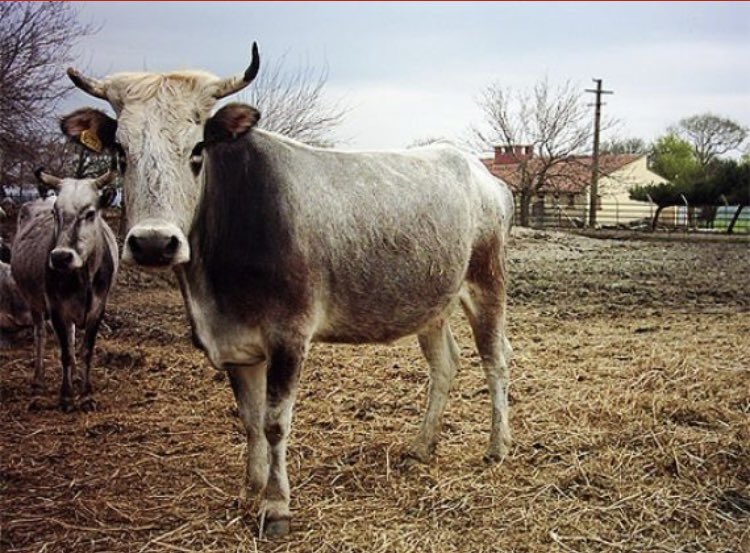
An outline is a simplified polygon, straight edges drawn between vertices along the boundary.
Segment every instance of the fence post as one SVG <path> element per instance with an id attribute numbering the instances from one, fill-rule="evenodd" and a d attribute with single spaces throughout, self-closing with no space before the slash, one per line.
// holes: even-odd
<path id="1" fill-rule="evenodd" d="M 690 207 L 688 201 L 685 196 L 684 194 L 679 194 L 682 199 L 684 203 L 686 208 L 685 217 L 685 230 L 686 234 L 689 230 L 690 224 Z"/>

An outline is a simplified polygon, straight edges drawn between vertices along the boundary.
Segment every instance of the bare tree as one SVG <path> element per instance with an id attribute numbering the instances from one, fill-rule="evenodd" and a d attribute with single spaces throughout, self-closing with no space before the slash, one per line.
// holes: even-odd
<path id="1" fill-rule="evenodd" d="M 433 144 L 452 144 L 452 141 L 446 138 L 439 136 L 425 136 L 427 137 L 419 138 L 415 139 L 408 143 L 406 147 L 408 149 L 432 145 Z"/>
<path id="2" fill-rule="evenodd" d="M 509 154 L 514 156 L 515 168 L 515 192 L 519 197 L 520 225 L 528 227 L 531 199 L 551 180 L 562 175 L 557 171 L 562 165 L 570 163 L 573 156 L 586 150 L 591 144 L 593 130 L 591 113 L 583 97 L 583 91 L 569 82 L 553 87 L 546 78 L 539 81 L 529 90 L 517 91 L 502 88 L 499 84 L 491 84 L 481 94 L 477 102 L 485 117 L 484 127 L 471 127 L 470 146 L 484 151 L 495 146 L 505 145 Z M 528 150 L 516 148 L 521 145 L 529 146 L 534 155 L 528 155 Z"/>
<path id="3" fill-rule="evenodd" d="M 317 146 L 332 146 L 334 142 L 333 133 L 342 122 L 348 109 L 339 102 L 329 102 L 325 97 L 324 92 L 328 79 L 327 69 L 316 70 L 307 64 L 292 72 L 285 70 L 285 56 L 276 61 L 265 62 L 264 67 L 250 88 L 239 97 L 256 107 L 261 113 L 260 127 Z"/>
<path id="4" fill-rule="evenodd" d="M 79 22 L 77 9 L 69 3 L 57 2 L 30 3 L 12 2 L 0 2 L 0 184 L 19 184 L 27 179 L 28 172 L 39 153 L 46 150 L 54 112 L 61 99 L 72 89 L 64 70 L 73 57 L 73 49 L 77 40 L 96 31 L 93 27 Z"/>
<path id="5" fill-rule="evenodd" d="M 692 143 L 697 158 L 701 166 L 705 169 L 717 157 L 729 152 L 740 148 L 748 135 L 748 129 L 730 119 L 714 115 L 710 113 L 706 113 L 685 118 L 680 121 L 677 126 L 669 130 Z"/>
<path id="6" fill-rule="evenodd" d="M 643 139 L 639 138 L 619 138 L 615 137 L 603 142 L 600 148 L 600 153 L 607 155 L 618 155 L 627 154 L 644 155 L 648 153 L 649 147 Z"/>

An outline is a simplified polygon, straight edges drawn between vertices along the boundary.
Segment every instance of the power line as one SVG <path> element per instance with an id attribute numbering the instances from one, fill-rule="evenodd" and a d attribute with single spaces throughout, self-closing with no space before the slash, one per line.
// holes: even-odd
<path id="1" fill-rule="evenodd" d="M 589 227 L 594 228 L 596 224 L 596 215 L 598 191 L 599 165 L 599 140 L 600 130 L 601 108 L 602 104 L 601 99 L 602 94 L 613 94 L 613 91 L 602 89 L 602 79 L 592 79 L 596 84 L 596 89 L 586 89 L 585 92 L 596 93 L 594 131 L 594 138 L 592 162 L 592 168 L 589 209 Z"/>

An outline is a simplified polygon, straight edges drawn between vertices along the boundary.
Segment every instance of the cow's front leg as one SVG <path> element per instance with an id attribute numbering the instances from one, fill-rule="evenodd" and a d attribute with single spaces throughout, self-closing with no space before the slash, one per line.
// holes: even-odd
<path id="1" fill-rule="evenodd" d="M 43 393 L 45 384 L 44 371 L 44 355 L 46 336 L 45 322 L 43 313 L 33 312 L 32 314 L 34 326 L 33 334 L 34 336 L 34 378 L 32 384 L 32 392 L 35 396 Z"/>
<path id="2" fill-rule="evenodd" d="M 58 313 L 53 311 L 51 315 L 51 319 L 54 330 L 58 339 L 61 350 L 62 376 L 62 381 L 59 404 L 62 411 L 66 412 L 70 412 L 75 408 L 72 375 L 76 371 L 75 362 L 75 328 L 73 324 L 67 324 Z"/>
<path id="3" fill-rule="evenodd" d="M 96 402 L 93 397 L 93 390 L 90 373 L 97 334 L 103 317 L 103 311 L 93 315 L 93 321 L 89 321 L 85 329 L 82 351 L 82 355 L 84 366 L 80 390 L 80 408 L 84 411 L 91 411 L 96 409 Z"/>
<path id="4" fill-rule="evenodd" d="M 272 349 L 270 354 L 267 377 L 267 393 L 264 429 L 269 447 L 270 468 L 268 482 L 265 495 L 264 528 L 265 535 L 272 537 L 286 535 L 290 530 L 290 512 L 289 508 L 290 494 L 286 463 L 287 440 L 290 432 L 293 409 L 302 365 L 307 351 L 307 343 L 286 343 Z"/>
<path id="5" fill-rule="evenodd" d="M 264 420 L 266 405 L 266 363 L 254 365 L 228 365 L 226 368 L 238 407 L 239 415 L 243 424 L 247 439 L 246 463 L 243 482 L 239 496 L 243 504 L 248 498 L 248 493 L 256 495 L 265 488 L 268 477 L 268 452 L 267 443 L 264 431 Z"/>

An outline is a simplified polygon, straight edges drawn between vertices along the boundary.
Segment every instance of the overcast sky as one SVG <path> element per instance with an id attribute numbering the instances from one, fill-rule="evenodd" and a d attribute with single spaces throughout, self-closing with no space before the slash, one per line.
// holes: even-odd
<path id="1" fill-rule="evenodd" d="M 475 101 L 482 88 L 493 81 L 515 89 L 527 88 L 546 75 L 553 84 L 568 80 L 590 89 L 592 77 L 602 78 L 615 95 L 606 97 L 605 112 L 621 120 L 620 135 L 653 139 L 682 117 L 710 111 L 750 125 L 750 3 L 512 3 L 432 2 L 402 3 L 230 2 L 108 3 L 79 3 L 82 19 L 102 26 L 98 34 L 80 41 L 81 65 L 96 77 L 124 70 L 163 70 L 202 68 L 222 76 L 242 72 L 249 63 L 251 42 L 258 41 L 262 60 L 285 57 L 289 70 L 304 64 L 328 68 L 327 94 L 333 99 L 342 99 L 352 110 L 338 133 L 346 148 L 399 148 L 421 138 L 438 136 L 459 140 L 470 124 L 482 121 Z M 92 100 L 76 93 L 68 105 L 90 104 Z"/>

